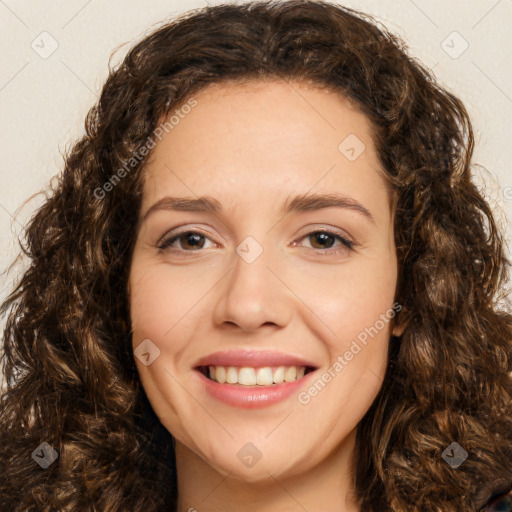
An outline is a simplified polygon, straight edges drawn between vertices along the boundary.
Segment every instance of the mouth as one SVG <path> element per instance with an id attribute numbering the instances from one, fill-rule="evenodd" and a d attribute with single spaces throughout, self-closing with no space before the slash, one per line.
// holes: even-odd
<path id="1" fill-rule="evenodd" d="M 300 366 L 296 365 L 286 366 L 262 366 L 258 367 L 246 366 L 224 366 L 202 365 L 194 368 L 208 379 L 219 384 L 226 384 L 243 387 L 273 387 L 285 383 L 295 382 L 302 379 L 310 373 L 316 370 L 316 367 L 310 366 Z"/>

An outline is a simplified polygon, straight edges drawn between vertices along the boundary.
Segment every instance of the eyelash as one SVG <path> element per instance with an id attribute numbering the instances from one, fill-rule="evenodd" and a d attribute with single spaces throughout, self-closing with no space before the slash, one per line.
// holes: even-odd
<path id="1" fill-rule="evenodd" d="M 350 251 L 353 251 L 356 243 L 348 239 L 333 231 L 325 229 L 323 230 L 316 230 L 309 233 L 302 237 L 300 240 L 316 234 L 327 234 L 332 236 L 343 244 L 344 248 Z M 188 230 L 176 234 L 170 237 L 163 239 L 161 243 L 157 247 L 162 251 L 168 249 L 177 240 L 184 235 L 189 234 L 196 234 L 206 238 L 210 238 L 198 231 Z M 311 249 L 318 253 L 326 253 L 329 251 L 337 254 L 343 251 L 340 249 L 333 249 L 329 248 L 325 249 L 313 249 Z M 185 252 L 189 253 L 200 252 L 201 248 L 197 250 L 192 250 L 174 249 L 174 252 Z"/>

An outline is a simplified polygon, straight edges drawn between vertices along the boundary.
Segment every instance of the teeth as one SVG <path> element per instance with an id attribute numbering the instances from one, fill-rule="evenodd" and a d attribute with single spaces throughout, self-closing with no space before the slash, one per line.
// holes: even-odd
<path id="1" fill-rule="evenodd" d="M 220 383 L 225 383 L 226 381 L 226 371 L 224 367 L 209 367 L 210 369 L 214 369 L 214 376 L 210 375 L 213 380 L 215 380 Z"/>
<path id="2" fill-rule="evenodd" d="M 296 380 L 297 372 L 296 367 L 292 366 L 292 367 L 287 368 L 285 372 L 284 377 L 285 382 L 291 382 L 295 380 Z"/>
<path id="3" fill-rule="evenodd" d="M 281 383 L 284 381 L 285 367 L 281 366 L 275 370 L 273 377 L 273 382 L 277 384 Z"/>
<path id="4" fill-rule="evenodd" d="M 256 373 L 256 382 L 259 386 L 260 385 L 268 386 L 273 384 L 273 379 L 272 372 L 271 368 L 267 367 L 265 368 L 259 368 Z"/>
<path id="5" fill-rule="evenodd" d="M 239 369 L 238 376 L 238 383 L 244 385 L 256 385 L 257 380 L 255 371 L 253 368 L 243 367 Z"/>
<path id="6" fill-rule="evenodd" d="M 226 373 L 226 382 L 230 384 L 234 384 L 238 383 L 238 376 L 236 368 L 232 367 L 228 367 Z"/>
<path id="7" fill-rule="evenodd" d="M 268 386 L 285 382 L 292 382 L 304 377 L 306 368 L 293 366 L 265 367 L 258 368 L 246 367 L 238 367 L 208 366 L 208 373 L 211 379 L 220 383 L 236 384 L 248 386 Z"/>

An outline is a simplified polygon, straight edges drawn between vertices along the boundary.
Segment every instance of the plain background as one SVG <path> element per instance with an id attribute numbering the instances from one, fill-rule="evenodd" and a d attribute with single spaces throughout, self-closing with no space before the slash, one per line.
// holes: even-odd
<path id="1" fill-rule="evenodd" d="M 166 20 L 188 10 L 221 3 L 213 0 L 155 0 L 148 2 L 129 0 L 92 0 L 44 1 L 0 0 L 0 113 L 1 164 L 0 169 L 0 272 L 0 300 L 4 299 L 23 267 L 16 267 L 7 275 L 5 271 L 18 251 L 17 237 L 22 233 L 23 226 L 44 199 L 42 194 L 37 195 L 21 208 L 25 200 L 46 188 L 51 178 L 63 169 L 62 153 L 84 133 L 83 126 L 86 113 L 97 100 L 102 86 L 108 74 L 108 59 L 113 50 L 120 46 L 111 63 L 119 63 L 131 46 Z M 512 0 L 343 0 L 336 3 L 360 10 L 371 15 L 405 40 L 412 55 L 424 63 L 444 86 L 463 100 L 472 118 L 476 139 L 474 162 L 487 172 L 477 180 L 481 184 L 486 181 L 486 196 L 495 210 L 507 238 L 507 248 L 512 247 L 508 219 L 512 219 L 512 175 L 510 169 L 512 155 L 510 122 L 512 117 L 512 45 L 510 35 L 512 24 Z"/>

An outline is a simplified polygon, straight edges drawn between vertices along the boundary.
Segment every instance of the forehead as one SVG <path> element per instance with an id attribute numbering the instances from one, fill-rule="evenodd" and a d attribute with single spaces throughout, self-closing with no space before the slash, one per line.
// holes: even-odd
<path id="1" fill-rule="evenodd" d="M 194 94 L 195 107 L 181 111 L 179 105 L 170 113 L 175 121 L 172 126 L 157 143 L 146 169 L 145 196 L 143 202 L 154 201 L 167 194 L 192 196 L 197 195 L 217 195 L 222 202 L 235 200 L 236 194 L 247 199 L 265 190 L 268 198 L 278 193 L 333 191 L 352 193 L 380 207 L 389 206 L 382 169 L 372 140 L 371 125 L 367 117 L 358 110 L 354 104 L 338 93 L 301 82 L 281 81 L 256 81 L 243 84 L 215 84 Z"/>

